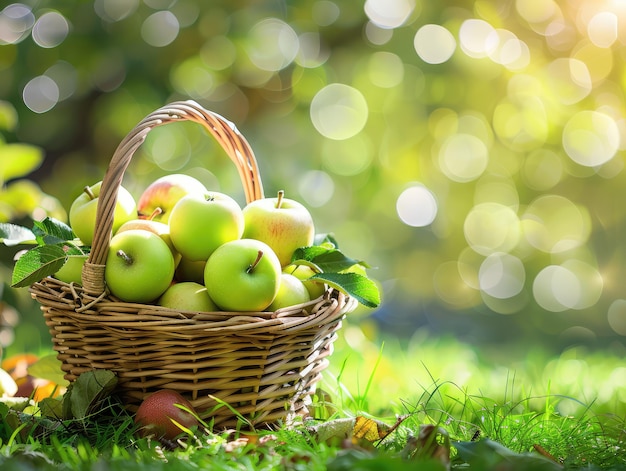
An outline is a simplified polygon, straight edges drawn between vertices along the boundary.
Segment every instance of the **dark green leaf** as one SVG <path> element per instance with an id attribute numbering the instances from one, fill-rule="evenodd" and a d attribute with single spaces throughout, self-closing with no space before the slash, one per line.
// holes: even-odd
<path id="1" fill-rule="evenodd" d="M 10 246 L 27 243 L 31 244 L 36 243 L 36 236 L 32 231 L 24 227 L 8 223 L 0 223 L 0 239 L 5 245 Z"/>
<path id="2" fill-rule="evenodd" d="M 368 307 L 373 308 L 377 307 L 380 303 L 380 294 L 377 286 L 372 280 L 365 276 L 357 273 L 328 273 L 324 272 L 313 275 L 310 279 L 322 281 L 354 298 L 360 303 Z"/>
<path id="3" fill-rule="evenodd" d="M 323 246 L 311 246 L 297 249 L 292 258 L 292 263 L 298 263 L 298 261 L 304 261 L 312 263 L 319 268 L 322 272 L 333 273 L 338 273 L 351 267 L 358 264 L 363 264 L 363 262 L 345 256 L 340 250 Z"/>
<path id="4" fill-rule="evenodd" d="M 92 413 L 96 412 L 101 402 L 109 396 L 117 384 L 117 377 L 113 372 L 106 370 L 93 370 L 82 374 L 73 382 L 66 393 L 64 401 L 64 416 L 68 418 L 72 417 L 77 419 L 82 420 Z"/>
<path id="5" fill-rule="evenodd" d="M 48 217 L 41 221 L 35 221 L 33 232 L 36 236 L 40 244 L 45 245 L 49 245 L 56 244 L 60 242 L 70 241 L 76 238 L 76 237 L 72 229 L 66 224 L 61 221 Z"/>
<path id="6" fill-rule="evenodd" d="M 469 464 L 472 469 L 494 469 L 503 463 L 506 463 L 506 469 L 517 469 L 521 470 L 530 469 L 541 471 L 555 471 L 564 469 L 561 465 L 537 453 L 517 453 L 506 447 L 494 441 L 487 439 L 474 442 L 458 442 L 454 444 L 460 459 Z"/>
<path id="7" fill-rule="evenodd" d="M 69 251 L 61 245 L 47 245 L 45 246 L 38 246 L 24 253 L 17 261 L 13 271 L 11 285 L 13 287 L 25 287 L 48 276 L 55 274 L 64 264 Z"/>
<path id="8" fill-rule="evenodd" d="M 62 396 L 57 398 L 49 397 L 42 399 L 38 404 L 42 416 L 57 419 L 63 418 L 63 407 L 64 397 Z"/>
<path id="9" fill-rule="evenodd" d="M 16 144 L 7 144 L 0 146 L 0 181 L 7 181 L 11 179 L 24 176 L 30 173 L 39 167 L 43 160 L 43 153 L 40 148 L 26 144 L 14 143 Z"/>

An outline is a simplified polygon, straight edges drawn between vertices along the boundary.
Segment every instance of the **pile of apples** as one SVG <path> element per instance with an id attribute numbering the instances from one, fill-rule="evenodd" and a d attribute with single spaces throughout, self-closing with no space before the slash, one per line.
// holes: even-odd
<path id="1" fill-rule="evenodd" d="M 276 197 L 259 199 L 242 207 L 229 195 L 209 190 L 196 178 L 183 174 L 171 174 L 157 179 L 145 188 L 138 201 L 121 185 L 118 190 L 109 250 L 104 275 L 107 287 L 114 297 L 129 303 L 152 303 L 179 310 L 208 312 L 221 310 L 236 312 L 271 311 L 316 299 L 324 292 L 325 286 L 308 279 L 313 272 L 308 266 L 290 264 L 294 250 L 313 244 L 315 233 L 314 223 L 308 210 L 299 202 L 286 198 L 281 190 Z M 84 190 L 73 202 L 69 212 L 69 223 L 75 234 L 86 247 L 93 243 L 97 203 L 102 181 Z M 54 275 L 62 281 L 80 283 L 80 276 L 86 256 L 75 256 Z"/>

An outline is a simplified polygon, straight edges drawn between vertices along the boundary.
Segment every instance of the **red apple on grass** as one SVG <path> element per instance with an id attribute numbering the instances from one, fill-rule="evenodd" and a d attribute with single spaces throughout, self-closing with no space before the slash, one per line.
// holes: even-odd
<path id="1" fill-rule="evenodd" d="M 143 303 L 153 301 L 160 297 L 170 285 L 173 279 L 175 268 L 175 262 L 171 250 L 161 237 L 149 231 L 136 229 L 122 232 L 112 237 L 106 262 L 105 273 L 105 281 L 112 294 L 123 301 Z"/>
<path id="2" fill-rule="evenodd" d="M 183 174 L 171 174 L 159 178 L 150 184 L 142 193 L 137 203 L 137 207 L 140 218 L 151 218 L 156 221 L 167 223 L 174 205 L 184 196 L 191 194 L 201 194 L 206 192 L 206 187 L 199 181 L 193 177 Z M 154 214 L 156 209 L 160 210 L 158 214 Z"/>
<path id="3" fill-rule="evenodd" d="M 151 436 L 173 440 L 184 432 L 183 428 L 190 429 L 198 425 L 197 415 L 190 402 L 179 393 L 175 391 L 167 389 L 163 389 L 155 392 L 146 397 L 140 405 L 135 415 L 134 421 L 138 427 L 138 434 L 144 437 Z"/>
<path id="4" fill-rule="evenodd" d="M 172 210 L 169 218 L 170 234 L 173 243 L 177 251 L 185 258 L 191 261 L 206 261 L 216 248 L 227 242 L 241 238 L 244 228 L 244 221 L 241 207 L 233 198 L 223 193 L 208 191 L 200 195 L 196 194 L 185 196 L 179 200 Z"/>
<path id="5" fill-rule="evenodd" d="M 224 244 L 217 248 L 206 262 L 204 277 L 206 287 L 210 297 L 221 310 L 237 312 L 244 311 L 263 311 L 269 306 L 277 295 L 280 284 L 281 269 L 279 259 L 268 245 L 260 241 L 252 239 L 239 239 Z"/>
<path id="6" fill-rule="evenodd" d="M 78 238 L 86 245 L 92 245 L 95 227 L 97 207 L 102 181 L 93 185 L 85 187 L 83 192 L 75 199 L 70 207 L 69 214 L 69 222 L 72 229 Z M 136 202 L 133 197 L 124 187 L 120 186 L 117 195 L 112 231 L 113 235 L 121 225 L 127 221 L 138 218 Z"/>
<path id="7" fill-rule="evenodd" d="M 275 198 L 264 198 L 250 202 L 243 209 L 245 228 L 242 237 L 259 240 L 269 245 L 277 255 L 283 267 L 289 264 L 296 249 L 312 245 L 314 241 L 315 232 L 313 220 L 309 212 L 301 203 L 284 197 L 282 189 Z"/>

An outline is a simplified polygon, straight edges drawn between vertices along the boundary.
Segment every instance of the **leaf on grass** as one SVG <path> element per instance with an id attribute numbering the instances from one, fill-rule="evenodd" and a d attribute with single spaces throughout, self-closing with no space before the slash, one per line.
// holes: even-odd
<path id="1" fill-rule="evenodd" d="M 326 421 L 310 428 L 309 432 L 314 434 L 319 442 L 340 442 L 346 439 L 352 440 L 353 442 L 362 441 L 373 443 L 383 439 L 395 429 L 380 421 L 362 416 L 358 416 L 354 418 L 342 418 Z"/>
<path id="2" fill-rule="evenodd" d="M 61 243 L 75 239 L 76 237 L 72 229 L 66 224 L 61 221 L 48 217 L 47 217 L 41 221 L 34 221 L 34 227 L 33 232 L 36 236 L 39 243 L 43 245 L 51 245 Z"/>
<path id="3" fill-rule="evenodd" d="M 93 370 L 81 374 L 69 387 L 64 397 L 63 410 L 63 417 L 83 420 L 89 415 L 97 410 L 102 401 L 108 397 L 117 385 L 117 377 L 113 372 L 106 370 Z"/>
<path id="4" fill-rule="evenodd" d="M 375 282 L 363 275 L 356 273 L 317 273 L 309 279 L 322 281 L 354 298 L 360 303 L 368 307 L 373 308 L 377 307 L 380 303 L 380 293 Z"/>
<path id="5" fill-rule="evenodd" d="M 14 267 L 11 284 L 14 288 L 30 286 L 31 284 L 56 273 L 64 264 L 68 255 L 67 246 L 59 245 L 48 245 L 44 246 L 38 246 L 24 253 L 17 261 Z"/>
<path id="6" fill-rule="evenodd" d="M 537 453 L 517 453 L 506 447 L 496 442 L 489 439 L 484 439 L 474 442 L 461 442 L 455 443 L 459 458 L 469 465 L 472 468 L 476 467 L 477 469 L 494 468 L 505 463 L 507 464 L 507 469 L 531 469 L 541 471 L 558 471 L 563 469 L 562 465 Z"/>
<path id="7" fill-rule="evenodd" d="M 63 410 L 63 397 L 55 398 L 51 397 L 47 397 L 38 402 L 40 412 L 43 417 L 47 417 L 53 419 L 60 419 L 64 417 Z"/>
<path id="8" fill-rule="evenodd" d="M 7 246 L 13 246 L 26 243 L 32 244 L 36 243 L 36 236 L 31 230 L 24 227 L 8 223 L 0 223 L 0 241 Z"/>
<path id="9" fill-rule="evenodd" d="M 58 358 L 56 354 L 51 354 L 42 357 L 32 364 L 28 366 L 28 374 L 36 378 L 44 379 L 61 386 L 68 386 L 69 382 L 65 378 L 61 367 L 62 363 Z"/>

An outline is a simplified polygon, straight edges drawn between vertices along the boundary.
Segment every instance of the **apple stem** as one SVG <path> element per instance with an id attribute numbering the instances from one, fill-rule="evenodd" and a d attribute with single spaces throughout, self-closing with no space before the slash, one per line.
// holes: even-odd
<path id="1" fill-rule="evenodd" d="M 148 220 L 152 220 L 157 216 L 163 213 L 163 211 L 161 207 L 156 207 L 149 217 L 148 216 Z"/>
<path id="2" fill-rule="evenodd" d="M 246 271 L 246 273 L 251 273 L 255 268 L 258 264 L 263 256 L 263 251 L 261 250 L 259 250 L 257 254 L 257 256 L 254 262 L 250 265 L 248 267 Z"/>
<path id="3" fill-rule="evenodd" d="M 85 186 L 83 190 L 89 197 L 92 200 L 96 198 L 96 197 L 89 186 Z"/>
<path id="4" fill-rule="evenodd" d="M 281 207 L 284 195 L 284 190 L 279 190 L 277 195 L 276 208 L 276 209 L 280 209 L 280 207 Z"/>
<path id="5" fill-rule="evenodd" d="M 116 254 L 117 256 L 122 258 L 126 264 L 130 265 L 133 261 L 131 257 L 122 250 L 121 249 L 116 252 Z"/>

